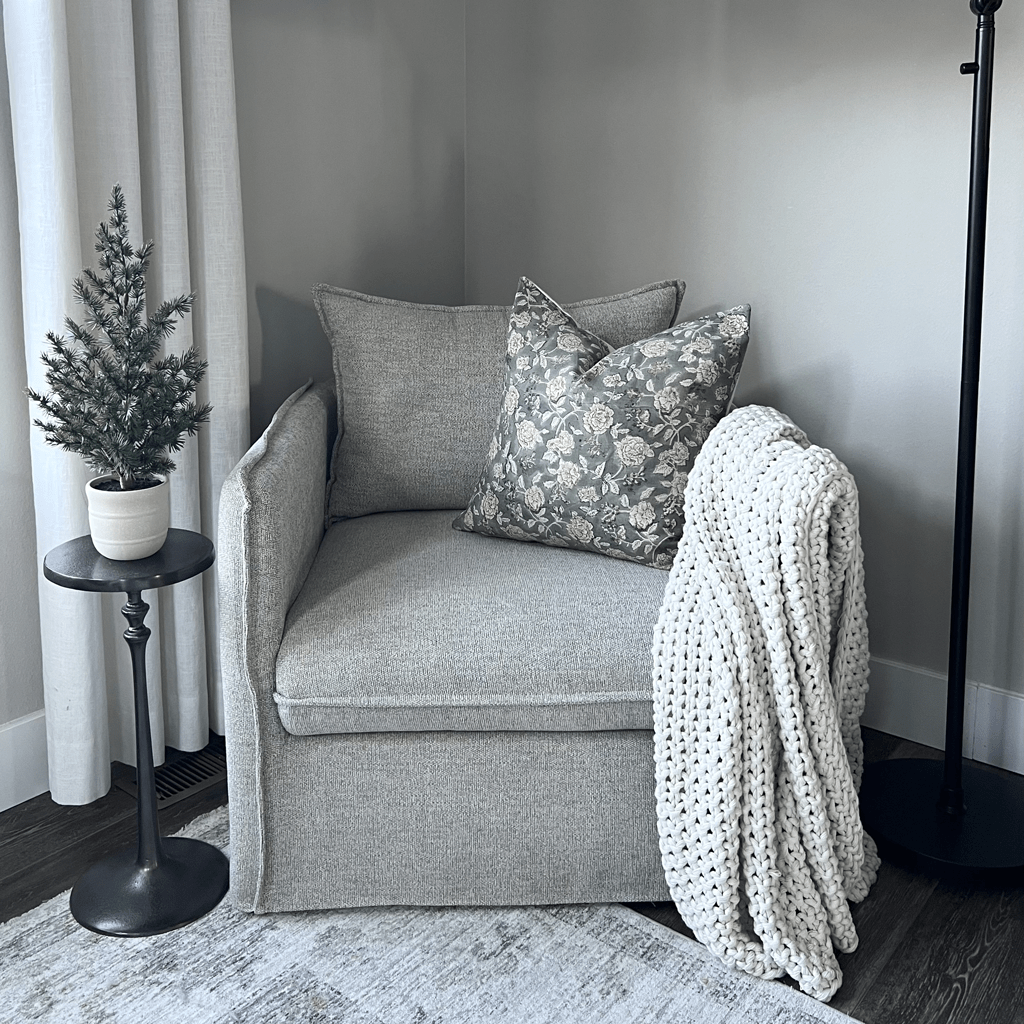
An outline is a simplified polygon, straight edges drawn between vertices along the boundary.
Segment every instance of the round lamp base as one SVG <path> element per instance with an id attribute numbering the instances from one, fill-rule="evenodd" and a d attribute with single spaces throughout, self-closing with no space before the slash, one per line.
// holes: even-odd
<path id="1" fill-rule="evenodd" d="M 967 811 L 960 815 L 951 815 L 937 805 L 943 782 L 944 761 L 923 759 L 893 759 L 866 767 L 860 795 L 861 816 L 865 829 L 877 842 L 882 853 L 891 859 L 926 873 L 958 881 L 1014 882 L 1024 879 L 1024 778 L 1006 776 L 965 761 L 961 770 Z"/>
<path id="2" fill-rule="evenodd" d="M 86 928 L 102 934 L 137 937 L 158 934 L 183 926 L 205 915 L 221 901 L 229 888 L 229 862 L 222 851 L 203 841 L 184 838 L 162 838 L 162 855 L 157 865 L 143 866 L 138 863 L 138 853 L 135 847 L 119 851 L 94 864 L 81 877 L 69 896 L 72 916 Z"/>

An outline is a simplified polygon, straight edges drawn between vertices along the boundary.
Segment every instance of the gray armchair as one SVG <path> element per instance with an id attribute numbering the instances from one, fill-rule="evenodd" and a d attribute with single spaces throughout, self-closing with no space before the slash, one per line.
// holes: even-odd
<path id="1" fill-rule="evenodd" d="M 292 395 L 230 476 L 220 497 L 219 574 L 231 827 L 231 889 L 238 906 L 257 912 L 379 905 L 534 904 L 668 899 L 657 837 L 651 708 L 651 640 L 667 575 L 661 570 L 593 554 L 457 532 L 451 525 L 484 458 L 502 388 L 507 307 L 418 307 L 322 288 L 316 298 L 334 349 L 343 410 L 335 439 L 335 387 L 319 384 Z M 579 306 L 573 313 L 588 327 L 620 342 L 645 337 L 673 322 L 681 287 L 667 283 Z M 373 486 L 401 461 L 402 498 L 367 497 L 367 466 L 377 459 Z M 417 446 L 438 452 L 434 462 L 404 454 Z M 395 360 L 391 373 L 372 362 L 383 353 Z M 348 495 L 363 504 L 338 514 Z M 368 423 L 380 444 L 365 444 Z"/>

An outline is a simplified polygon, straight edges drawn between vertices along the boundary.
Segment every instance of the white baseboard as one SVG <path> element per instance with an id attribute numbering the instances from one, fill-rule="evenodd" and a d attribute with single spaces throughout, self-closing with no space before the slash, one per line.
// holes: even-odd
<path id="1" fill-rule="evenodd" d="M 872 657 L 869 691 L 862 724 L 869 727 L 940 749 L 945 747 L 946 676 L 926 669 Z M 967 680 L 965 694 L 964 756 L 1024 775 L 1024 695 Z"/>
<path id="2" fill-rule="evenodd" d="M 43 709 L 0 726 L 0 812 L 48 791 L 49 787 L 47 757 L 45 714 Z"/>

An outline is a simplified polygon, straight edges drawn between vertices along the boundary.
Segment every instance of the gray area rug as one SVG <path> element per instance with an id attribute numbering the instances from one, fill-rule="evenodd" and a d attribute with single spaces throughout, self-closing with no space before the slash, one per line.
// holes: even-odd
<path id="1" fill-rule="evenodd" d="M 602 1022 L 664 1022 L 674 1024 L 850 1024 L 851 1019 L 780 983 L 758 980 L 724 967 L 700 945 L 618 905 L 521 908 L 393 908 L 256 916 L 237 911 L 229 897 L 207 917 L 179 931 L 141 939 L 111 938 L 88 932 L 71 919 L 66 893 L 0 927 L 0 1017 L 1 1021 L 106 1022 L 192 1024 L 196 1022 L 393 1024 L 493 1020 L 595 1024 Z M 183 833 L 228 847 L 227 808 L 195 820 Z"/>

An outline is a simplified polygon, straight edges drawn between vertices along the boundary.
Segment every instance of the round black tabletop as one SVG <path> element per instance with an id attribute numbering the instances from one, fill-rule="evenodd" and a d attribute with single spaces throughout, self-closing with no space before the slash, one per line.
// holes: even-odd
<path id="1" fill-rule="evenodd" d="M 200 574 L 212 565 L 215 557 L 213 544 L 208 538 L 196 532 L 171 528 L 162 549 L 149 557 L 127 561 L 113 560 L 98 554 L 89 535 L 76 538 L 51 550 L 44 558 L 43 571 L 45 578 L 60 586 L 84 591 L 129 593 L 168 586 Z"/>

